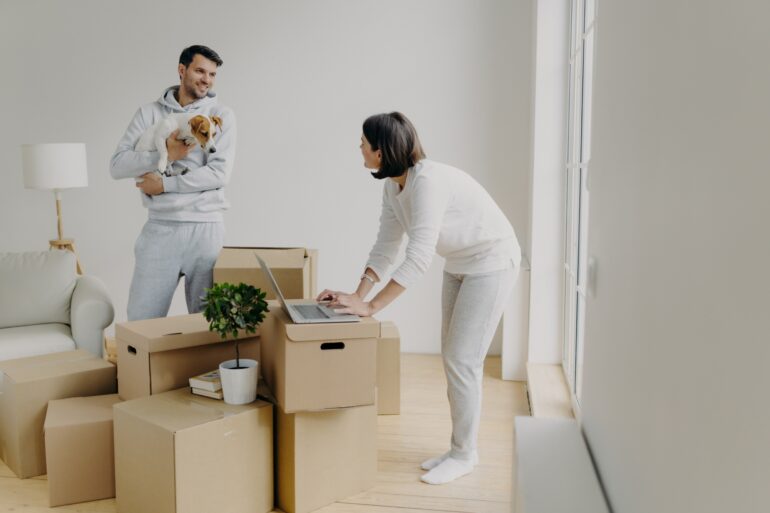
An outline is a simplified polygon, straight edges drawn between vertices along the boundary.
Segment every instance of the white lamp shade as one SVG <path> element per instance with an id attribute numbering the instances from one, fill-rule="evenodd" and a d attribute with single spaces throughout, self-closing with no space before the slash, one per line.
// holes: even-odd
<path id="1" fill-rule="evenodd" d="M 86 147 L 84 143 L 52 143 L 48 144 L 28 144 L 22 145 L 22 162 L 25 188 L 51 190 L 80 187 L 86 187 L 88 183 L 87 170 Z"/>

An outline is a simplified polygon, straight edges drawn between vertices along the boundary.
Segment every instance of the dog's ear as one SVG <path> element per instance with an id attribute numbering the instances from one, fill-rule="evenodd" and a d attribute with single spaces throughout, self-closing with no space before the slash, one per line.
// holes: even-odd
<path id="1" fill-rule="evenodd" d="M 191 130 L 194 132 L 198 131 L 201 125 L 204 121 L 205 120 L 203 116 L 201 115 L 196 115 L 190 119 L 189 123 L 191 127 Z"/>
<path id="2" fill-rule="evenodd" d="M 220 117 L 218 116 L 211 116 L 211 119 L 216 126 L 221 130 L 222 128 L 222 121 Z"/>

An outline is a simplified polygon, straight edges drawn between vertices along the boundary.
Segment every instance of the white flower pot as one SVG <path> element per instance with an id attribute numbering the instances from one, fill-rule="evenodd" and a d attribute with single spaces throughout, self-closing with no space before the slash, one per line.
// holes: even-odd
<path id="1" fill-rule="evenodd" d="M 257 394 L 258 372 L 258 361 L 251 359 L 240 358 L 240 369 L 236 369 L 236 361 L 235 359 L 222 362 L 219 367 L 220 377 L 223 390 L 224 400 L 226 403 L 235 405 L 252 403 L 256 398 Z"/>

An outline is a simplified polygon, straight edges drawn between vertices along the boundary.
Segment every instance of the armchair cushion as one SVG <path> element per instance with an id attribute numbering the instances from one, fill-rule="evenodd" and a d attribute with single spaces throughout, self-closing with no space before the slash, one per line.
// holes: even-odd
<path id="1" fill-rule="evenodd" d="M 75 342 L 72 338 L 68 325 L 56 323 L 0 329 L 0 361 L 44 354 L 74 350 L 77 348 Z"/>
<path id="2" fill-rule="evenodd" d="M 77 281 L 75 256 L 71 252 L 59 250 L 52 251 L 17 253 L 0 253 L 0 324 L 0 328 L 56 323 L 70 324 L 70 301 Z"/>

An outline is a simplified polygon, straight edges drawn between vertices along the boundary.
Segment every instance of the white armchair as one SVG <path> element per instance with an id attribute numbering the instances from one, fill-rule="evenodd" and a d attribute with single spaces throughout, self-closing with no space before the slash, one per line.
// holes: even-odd
<path id="1" fill-rule="evenodd" d="M 11 359 L 83 348 L 98 356 L 102 355 L 103 331 L 114 320 L 114 309 L 103 283 L 93 276 L 80 276 L 76 274 L 76 258 L 71 252 L 62 250 L 39 252 L 13 253 L 0 253 L 0 360 Z"/>

